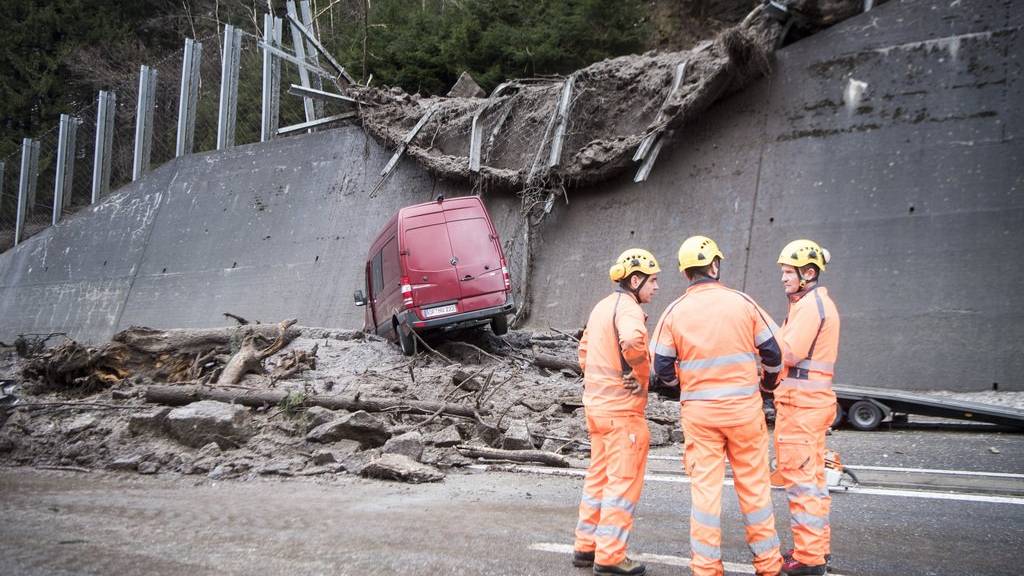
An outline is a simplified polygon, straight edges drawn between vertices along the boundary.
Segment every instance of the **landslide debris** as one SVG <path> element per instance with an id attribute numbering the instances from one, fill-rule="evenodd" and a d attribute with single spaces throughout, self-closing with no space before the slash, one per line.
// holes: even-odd
<path id="1" fill-rule="evenodd" d="M 410 482 L 442 480 L 444 473 L 479 461 L 571 466 L 589 453 L 581 399 L 582 384 L 575 362 L 577 340 L 569 333 L 513 331 L 501 339 L 488 332 L 466 332 L 444 341 L 425 341 L 430 349 L 409 359 L 394 344 L 359 332 L 278 325 L 244 325 L 212 330 L 154 330 L 134 327 L 118 334 L 107 344 L 92 348 L 66 339 L 23 359 L 13 348 L 0 348 L 0 459 L 13 464 L 86 470 L 104 469 L 145 474 L 201 475 L 213 479 L 249 479 L 264 475 L 287 476 L 353 475 Z M 655 445 L 678 441 L 677 405 L 652 396 L 648 413 Z M 233 384 L 219 383 L 219 377 L 249 339 L 256 349 L 282 340 L 288 340 Z M 283 374 L 276 368 L 301 354 L 316 360 L 302 369 Z"/>

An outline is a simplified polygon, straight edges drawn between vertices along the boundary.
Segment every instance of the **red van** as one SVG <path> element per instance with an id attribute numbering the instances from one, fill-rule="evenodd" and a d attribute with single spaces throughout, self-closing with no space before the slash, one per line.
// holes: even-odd
<path id="1" fill-rule="evenodd" d="M 365 296 L 360 289 L 354 294 L 356 306 L 365 306 L 364 330 L 396 340 L 406 355 L 413 355 L 416 349 L 413 332 L 422 333 L 489 324 L 496 335 L 505 334 L 508 328 L 507 314 L 514 308 L 509 274 L 499 238 L 484 204 L 477 195 L 450 199 L 439 198 L 435 201 L 403 208 L 390 219 L 371 246 L 365 262 Z"/>

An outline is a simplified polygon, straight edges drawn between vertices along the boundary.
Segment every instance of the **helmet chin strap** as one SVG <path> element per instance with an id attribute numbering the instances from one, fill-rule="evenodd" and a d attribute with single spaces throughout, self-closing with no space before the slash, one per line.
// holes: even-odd
<path id="1" fill-rule="evenodd" d="M 641 274 L 642 277 L 640 282 L 636 288 L 634 289 L 631 288 L 630 291 L 633 295 L 638 303 L 642 302 L 641 301 L 640 296 L 640 292 L 648 281 L 650 276 L 645 274 Z"/>

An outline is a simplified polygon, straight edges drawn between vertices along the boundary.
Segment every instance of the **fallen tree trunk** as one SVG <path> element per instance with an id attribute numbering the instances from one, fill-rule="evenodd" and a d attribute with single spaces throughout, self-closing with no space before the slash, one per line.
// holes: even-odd
<path id="1" fill-rule="evenodd" d="M 277 405 L 288 396 L 289 392 L 279 391 L 253 391 L 233 389 L 223 389 L 194 386 L 170 386 L 157 385 L 145 387 L 145 398 L 147 402 L 172 406 L 179 406 L 202 400 L 211 400 L 242 405 L 252 407 Z M 431 414 L 438 412 L 445 414 L 470 418 L 474 418 L 474 408 L 467 406 L 437 402 L 380 398 L 366 398 L 318 395 L 310 395 L 303 398 L 303 404 L 307 406 L 319 406 L 334 410 L 378 412 L 388 411 L 399 412 L 419 412 Z M 483 415 L 486 411 L 478 410 Z"/>
<path id="2" fill-rule="evenodd" d="M 581 370 L 578 362 L 551 355 L 540 353 L 535 353 L 533 363 L 538 367 L 555 370 L 568 370 L 581 375 Z"/>
<path id="3" fill-rule="evenodd" d="M 568 468 L 572 466 L 566 458 L 556 453 L 539 450 L 507 450 L 471 445 L 460 445 L 455 448 L 462 454 L 467 457 L 528 463 L 538 463 L 556 467 Z"/>

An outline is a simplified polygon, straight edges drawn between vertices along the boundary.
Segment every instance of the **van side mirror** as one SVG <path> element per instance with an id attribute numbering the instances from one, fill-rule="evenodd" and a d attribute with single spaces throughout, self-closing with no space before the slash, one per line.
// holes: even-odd
<path id="1" fill-rule="evenodd" d="M 355 290 L 354 297 L 355 305 L 360 307 L 367 305 L 367 299 L 361 290 Z"/>

